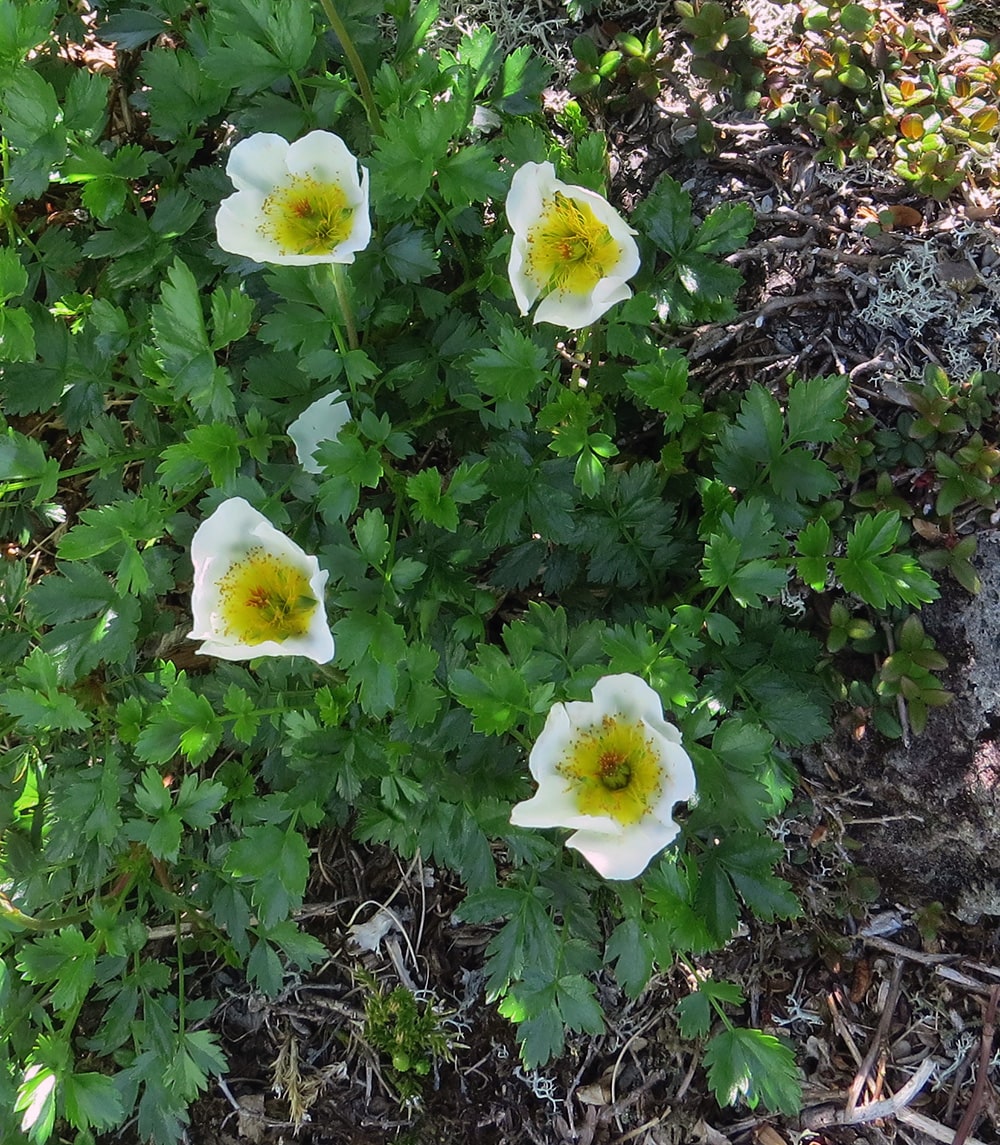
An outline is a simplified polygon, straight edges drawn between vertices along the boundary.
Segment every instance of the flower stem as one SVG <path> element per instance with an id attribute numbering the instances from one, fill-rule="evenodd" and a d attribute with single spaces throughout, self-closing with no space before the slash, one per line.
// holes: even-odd
<path id="1" fill-rule="evenodd" d="M 357 81 L 368 119 L 373 134 L 381 134 L 381 120 L 367 72 L 351 37 L 332 0 L 320 0 L 331 28 L 338 38 Z"/>
<path id="2" fill-rule="evenodd" d="M 353 310 L 347 288 L 346 279 L 341 264 L 331 264 L 333 284 L 344 321 L 349 349 L 353 350 L 359 348 L 359 343 Z"/>

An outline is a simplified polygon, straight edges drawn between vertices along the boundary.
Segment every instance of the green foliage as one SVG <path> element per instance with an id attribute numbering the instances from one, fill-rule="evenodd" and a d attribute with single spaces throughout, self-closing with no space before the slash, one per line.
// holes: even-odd
<path id="1" fill-rule="evenodd" d="M 733 1028 L 715 1036 L 707 1045 L 703 1059 L 711 1088 L 721 1104 L 731 1104 L 741 1097 L 753 1110 L 762 1102 L 766 1107 L 790 1115 L 797 1114 L 801 1106 L 801 1093 L 799 1077 L 791 1050 L 777 1038 L 754 1029 Z"/>
<path id="2" fill-rule="evenodd" d="M 745 204 L 725 204 L 712 211 L 699 226 L 693 223 L 691 197 L 671 176 L 662 175 L 650 195 L 633 211 L 632 222 L 668 259 L 655 280 L 652 291 L 661 320 L 679 324 L 725 320 L 735 313 L 732 300 L 742 281 L 738 271 L 717 258 L 743 246 L 753 226 L 752 213 Z"/>
<path id="3" fill-rule="evenodd" d="M 402 1098 L 409 1098 L 421 1093 L 421 1079 L 426 1077 L 439 1059 L 450 1061 L 454 1059 L 454 1038 L 441 1022 L 445 1014 L 428 999 L 418 1000 L 410 990 L 402 986 L 386 994 L 380 991 L 374 981 L 368 979 L 365 1006 L 364 1039 L 374 1049 L 389 1059 L 389 1075 Z"/>
<path id="4" fill-rule="evenodd" d="M 752 20 L 747 8 L 740 6 L 736 14 L 731 14 L 724 5 L 713 0 L 675 0 L 674 6 L 680 17 L 681 29 L 690 37 L 686 45 L 692 57 L 690 65 L 692 74 L 706 81 L 710 90 L 716 93 L 726 90 L 737 108 L 755 107 L 759 103 L 765 79 L 767 46 L 753 34 Z"/>
<path id="5" fill-rule="evenodd" d="M 573 1036 L 605 1029 L 598 972 L 637 999 L 655 975 L 727 943 L 741 919 L 791 919 L 799 909 L 768 826 L 793 794 L 787 750 L 827 734 L 833 695 L 916 732 L 945 693 L 936 676 L 944 663 L 910 610 L 936 597 L 935 569 L 975 589 L 974 540 L 959 511 L 989 515 L 1000 464 L 984 430 L 1000 381 L 986 372 L 960 383 L 929 371 L 899 425 L 880 430 L 849 408 L 846 378 L 797 378 L 737 394 L 704 394 L 675 338 L 680 327 L 731 318 L 742 279 L 726 258 L 747 243 L 754 217 L 744 204 L 726 203 L 697 220 L 689 193 L 666 175 L 630 216 L 644 258 L 630 298 L 575 334 L 523 319 L 511 295 L 504 199 L 515 166 L 548 160 L 583 186 L 605 190 L 607 143 L 575 103 L 562 112 L 563 145 L 540 112 L 547 71 L 525 48 L 506 56 L 486 29 L 439 53 L 427 47 L 435 4 L 385 4 L 384 21 L 346 17 L 363 63 L 363 82 L 307 0 L 230 0 L 102 6 L 94 36 L 132 54 L 113 91 L 129 112 L 108 131 L 109 81 L 77 65 L 55 2 L 0 3 L 0 108 L 6 179 L 0 210 L 0 508 L 9 558 L 0 563 L 1 757 L 0 1003 L 7 1039 L 0 1067 L 0 1104 L 16 1113 L 3 1141 L 90 1140 L 126 1125 L 157 1145 L 182 1139 L 190 1105 L 227 1064 L 210 1025 L 214 1003 L 190 983 L 211 961 L 271 996 L 328 955 L 300 925 L 318 832 L 339 831 L 452 872 L 468 892 L 458 916 L 490 930 L 484 957 L 488 997 L 517 1027 L 524 1065 L 542 1066 Z M 676 812 L 681 832 L 637 880 L 606 882 L 552 830 L 514 829 L 510 807 L 531 794 L 529 755 L 555 703 L 584 699 L 602 675 L 638 674 L 655 688 L 694 762 L 699 800 Z M 295 655 L 231 662 L 191 650 L 191 538 L 200 522 L 233 497 L 245 498 L 322 565 L 336 653 L 328 666 Z M 232 187 L 224 173 L 230 137 L 271 131 L 292 139 L 318 128 L 338 132 L 369 174 L 374 237 L 350 266 L 268 266 L 219 250 L 212 220 Z M 759 1032 L 726 1026 L 737 988 L 705 978 L 677 1010 L 684 1037 L 707 1038 L 708 1079 L 718 1098 L 792 1112 L 798 1085 L 788 1050 Z M 434 1001 L 403 990 L 370 990 L 363 1035 L 403 1100 L 460 1047 Z M 641 39 L 621 32 L 607 59 L 579 44 L 582 73 L 651 96 L 671 72 L 666 40 L 655 30 Z M 746 18 L 693 3 L 682 14 L 701 61 L 757 61 Z M 314 454 L 320 472 L 302 470 L 286 431 L 314 398 L 340 390 L 353 419 Z M 921 466 L 935 511 L 915 507 L 899 470 Z M 878 677 L 856 680 L 853 652 L 879 655 Z M 872 30 L 854 12 L 852 36 Z"/>
<path id="6" fill-rule="evenodd" d="M 996 181 L 1000 174 L 996 161 L 1000 115 L 995 108 L 1000 91 L 1000 56 L 993 45 L 955 24 L 950 25 L 947 45 L 929 19 L 919 14 L 902 22 L 891 5 L 842 4 L 839 0 L 823 0 L 819 3 L 797 3 L 795 66 L 796 78 L 790 89 L 769 88 L 769 117 L 780 122 L 797 121 L 809 127 L 822 146 L 818 156 L 842 168 L 848 160 L 870 160 L 880 153 L 887 158 L 896 176 L 920 192 L 942 200 L 971 175 Z"/>

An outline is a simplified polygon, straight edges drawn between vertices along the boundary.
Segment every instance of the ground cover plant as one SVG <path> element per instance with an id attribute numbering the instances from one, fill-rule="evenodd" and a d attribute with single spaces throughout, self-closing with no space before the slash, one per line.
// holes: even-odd
<path id="1" fill-rule="evenodd" d="M 948 694 L 936 673 L 946 665 L 915 614 L 947 574 L 972 591 L 974 538 L 960 539 L 955 515 L 992 512 L 998 457 L 979 429 L 999 380 L 986 370 L 959 379 L 933 368 L 911 391 L 914 416 L 885 431 L 850 408 L 847 376 L 792 377 L 737 393 L 704 393 L 678 344 L 681 329 L 733 317 L 741 275 L 725 258 L 747 245 L 754 216 L 738 203 L 696 217 L 688 192 L 665 174 L 627 217 L 614 206 L 605 136 L 572 104 L 553 121 L 540 106 L 549 71 L 526 47 L 507 54 L 484 29 L 447 48 L 428 41 L 437 4 L 371 4 L 270 0 L 82 5 L 0 1 L 0 113 L 3 172 L 0 343 L 3 634 L 0 971 L 2 1141 L 90 1140 L 126 1123 L 157 1144 L 180 1139 L 192 1100 L 227 1069 L 208 994 L 191 986 L 204 964 L 225 965 L 266 996 L 328 957 L 324 944 L 297 921 L 322 831 L 332 826 L 453 873 L 466 889 L 459 917 L 489 927 L 485 991 L 516 1029 L 523 1066 L 533 1070 L 561 1052 L 567 1032 L 600 1034 L 605 1020 L 595 978 L 604 970 L 634 999 L 658 972 L 682 966 L 690 989 L 675 1011 L 681 1037 L 703 1043 L 708 1085 L 719 1101 L 794 1113 L 800 1081 L 788 1043 L 744 1020 L 740 987 L 706 974 L 701 956 L 726 944 L 743 918 L 772 921 L 799 914 L 772 825 L 794 794 L 790 751 L 823 738 L 839 702 L 895 738 L 917 734 Z M 402 1102 L 460 1051 L 435 1000 L 370 981 L 358 969 L 367 1042 Z M 926 467 L 937 498 L 916 530 L 911 505 L 875 475 L 899 457 Z"/>

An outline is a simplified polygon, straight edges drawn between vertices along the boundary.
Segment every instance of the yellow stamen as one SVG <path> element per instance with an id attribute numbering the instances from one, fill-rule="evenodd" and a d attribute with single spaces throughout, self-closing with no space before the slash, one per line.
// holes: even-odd
<path id="1" fill-rule="evenodd" d="M 557 770 L 567 781 L 567 789 L 574 793 L 580 814 L 611 817 L 623 826 L 633 825 L 644 817 L 662 793 L 664 775 L 663 765 L 650 737 L 641 723 L 628 721 L 622 717 L 605 716 L 599 725 L 580 731 Z"/>
<path id="2" fill-rule="evenodd" d="M 544 205 L 540 221 L 528 231 L 528 271 L 542 286 L 546 294 L 555 291 L 581 295 L 589 294 L 601 279 L 607 276 L 622 258 L 622 248 L 605 224 L 598 219 L 588 204 L 568 197 L 557 191 Z"/>
<path id="3" fill-rule="evenodd" d="M 240 560 L 233 563 L 219 581 L 221 619 L 226 635 L 250 646 L 269 641 L 280 641 L 307 633 L 312 615 L 318 606 L 306 575 L 292 564 L 260 548 L 253 548 Z"/>
<path id="4" fill-rule="evenodd" d="M 263 202 L 265 219 L 259 230 L 277 244 L 283 255 L 319 255 L 332 253 L 350 235 L 354 210 L 349 204 L 345 192 L 339 185 L 319 183 L 308 176 L 300 176 L 275 189 Z"/>

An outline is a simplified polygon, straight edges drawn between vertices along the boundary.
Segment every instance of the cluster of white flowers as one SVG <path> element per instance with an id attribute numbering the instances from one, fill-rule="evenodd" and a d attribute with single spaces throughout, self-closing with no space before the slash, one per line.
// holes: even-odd
<path id="1" fill-rule="evenodd" d="M 672 817 L 674 805 L 695 795 L 695 776 L 678 730 L 664 719 L 661 701 L 652 688 L 635 675 L 609 675 L 596 682 L 591 701 L 555 704 L 529 757 L 529 768 L 539 787 L 534 797 L 514 807 L 510 820 L 516 826 L 572 828 L 567 845 L 580 851 L 603 877 L 615 880 L 635 878 L 680 830 Z M 203 641 L 197 651 L 229 660 L 300 654 L 322 665 L 332 659 L 335 648 L 323 601 L 328 572 L 244 499 L 226 499 L 196 530 L 190 547 L 194 571 L 191 638 Z M 215 219 L 222 249 L 260 262 L 296 265 L 351 263 L 371 238 L 368 175 L 337 135 L 315 130 L 292 144 L 275 134 L 256 134 L 233 147 L 226 170 L 237 191 L 222 202 Z M 505 206 L 513 236 L 508 269 L 513 296 L 523 317 L 536 305 L 533 320 L 575 329 L 585 327 L 632 294 L 627 281 L 639 270 L 640 258 L 633 231 L 602 195 L 558 180 L 552 163 L 526 163 L 515 172 Z M 315 454 L 321 443 L 335 439 L 352 415 L 337 390 L 315 400 L 288 428 L 300 464 L 307 473 L 323 473 Z"/>

